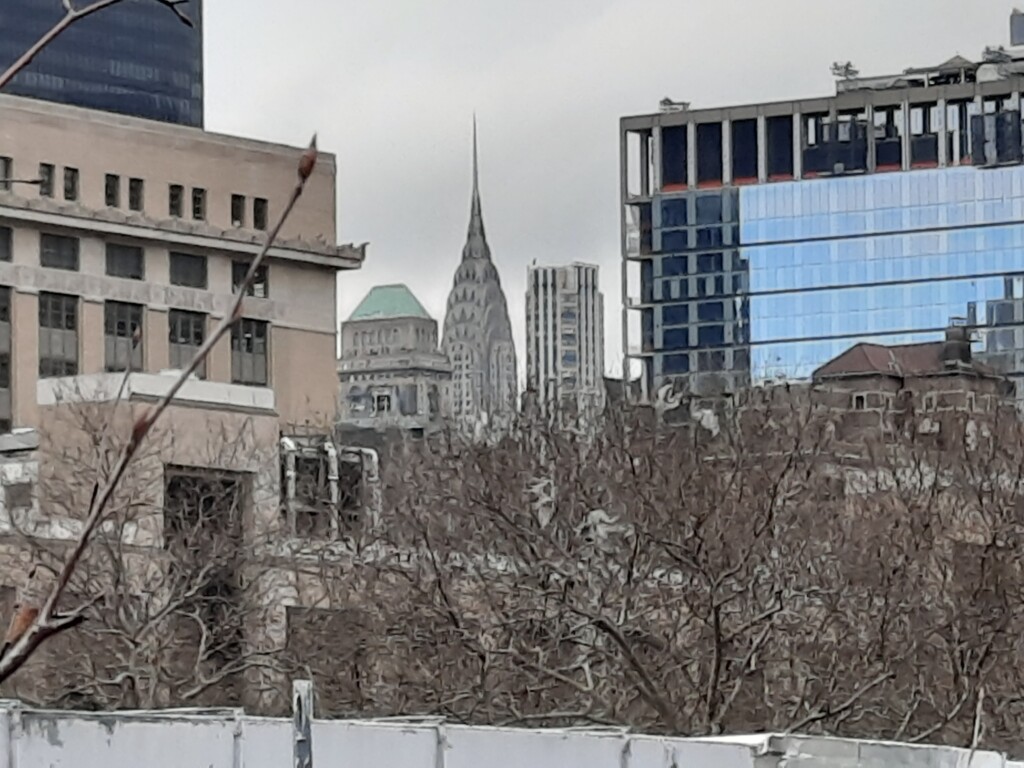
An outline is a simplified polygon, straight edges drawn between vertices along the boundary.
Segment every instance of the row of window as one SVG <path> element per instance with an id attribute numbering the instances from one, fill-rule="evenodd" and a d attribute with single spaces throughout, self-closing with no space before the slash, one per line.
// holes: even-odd
<path id="1" fill-rule="evenodd" d="M 40 266 L 48 268 L 76 271 L 80 270 L 80 240 L 74 237 L 42 233 L 40 237 Z M 114 277 L 140 281 L 145 279 L 145 262 L 144 249 L 140 246 L 117 243 L 106 243 L 106 275 Z M 171 251 L 169 265 L 169 278 L 172 285 L 208 290 L 208 260 L 206 256 Z M 264 264 L 258 268 L 254 279 L 246 294 L 256 298 L 269 298 L 268 266 Z M 232 292 L 236 291 L 244 281 L 252 262 L 248 260 L 239 259 L 232 262 Z M 0 227 L 0 261 L 11 261 L 13 257 L 11 228 Z"/>
<path id="2" fill-rule="evenodd" d="M 13 183 L 32 183 L 38 185 L 40 197 L 56 197 L 57 167 L 49 163 L 39 163 L 37 178 L 18 180 L 14 179 L 14 165 L 11 157 L 0 157 L 0 190 L 10 190 Z M 252 227 L 257 230 L 266 230 L 268 225 L 268 200 L 257 196 L 252 199 L 251 212 L 246 195 L 231 194 L 231 225 L 238 228 Z M 123 188 L 121 175 L 107 173 L 104 178 L 104 199 L 106 207 L 121 208 L 123 204 Z M 127 184 L 127 205 L 129 210 L 140 212 L 145 210 L 145 179 L 130 177 Z M 168 184 L 168 215 L 174 218 L 183 218 L 185 214 L 186 187 L 179 184 Z M 63 200 L 77 202 L 80 198 L 80 170 L 73 167 L 63 167 Z M 207 221 L 207 189 L 194 187 L 190 190 L 191 218 L 198 221 Z"/>
<path id="3" fill-rule="evenodd" d="M 39 377 L 72 376 L 79 374 L 79 296 L 41 292 L 39 296 Z M 144 370 L 143 354 L 145 306 L 133 303 L 108 301 L 104 305 L 105 371 Z M 231 328 L 232 377 L 232 383 L 263 386 L 268 384 L 268 346 L 269 324 L 265 321 L 243 318 Z M 197 350 L 205 341 L 208 316 L 203 313 L 175 309 L 169 311 L 169 366 L 182 369 L 188 365 Z M 9 321 L 9 289 L 4 289 L 0 296 L 0 323 Z M 196 373 L 204 379 L 206 373 L 204 364 Z M 5 383 L 0 370 L 0 390 Z"/>

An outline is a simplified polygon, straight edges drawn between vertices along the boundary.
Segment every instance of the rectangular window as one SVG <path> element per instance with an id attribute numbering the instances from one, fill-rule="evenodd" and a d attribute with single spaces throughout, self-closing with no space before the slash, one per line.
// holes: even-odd
<path id="1" fill-rule="evenodd" d="M 207 315 L 200 313 L 181 310 L 170 310 L 169 315 L 169 360 L 171 368 L 182 369 L 187 367 L 205 339 Z M 206 368 L 204 359 L 195 373 L 201 378 L 206 378 Z"/>
<path id="2" fill-rule="evenodd" d="M 12 336 L 11 321 L 11 289 L 7 287 L 0 287 L 0 432 L 10 432 L 12 421 L 11 382 L 11 342 Z"/>
<path id="3" fill-rule="evenodd" d="M 4 227 L 0 226 L 0 261 L 4 261 L 8 262 L 12 261 L 13 256 L 12 239 L 12 230 L 8 227 Z"/>
<path id="4" fill-rule="evenodd" d="M 13 177 L 13 162 L 12 158 L 5 156 L 0 156 L 0 191 L 9 191 L 11 188 L 11 180 Z"/>
<path id="5" fill-rule="evenodd" d="M 79 242 L 78 238 L 42 233 L 40 237 L 40 263 L 42 267 L 75 271 L 79 270 Z"/>
<path id="6" fill-rule="evenodd" d="M 144 180 L 137 178 L 129 178 L 129 206 L 130 210 L 140 212 L 144 210 Z"/>
<path id="7" fill-rule="evenodd" d="M 105 205 L 108 207 L 120 207 L 121 202 L 120 181 L 120 176 L 113 174 L 105 174 Z"/>
<path id="8" fill-rule="evenodd" d="M 245 226 L 246 197 L 234 193 L 231 197 L 231 214 L 232 226 L 241 228 Z"/>
<path id="9" fill-rule="evenodd" d="M 266 386 L 268 382 L 268 322 L 243 318 L 232 326 L 231 335 L 232 361 L 232 383 Z"/>
<path id="10" fill-rule="evenodd" d="M 65 201 L 77 201 L 79 198 L 79 172 L 77 168 L 65 167 L 63 172 L 64 176 L 64 188 L 63 192 Z"/>
<path id="11" fill-rule="evenodd" d="M 268 201 L 263 198 L 255 198 L 253 202 L 253 225 L 256 230 L 266 230 L 268 221 Z"/>
<path id="12" fill-rule="evenodd" d="M 39 190 L 40 196 L 53 198 L 54 193 L 54 174 L 55 170 L 54 165 L 46 163 L 40 163 L 38 176 L 39 180 Z"/>
<path id="13" fill-rule="evenodd" d="M 183 200 L 184 190 L 182 185 L 172 184 L 169 187 L 169 216 L 176 218 L 180 218 L 183 214 Z"/>
<path id="14" fill-rule="evenodd" d="M 142 370 L 143 364 L 143 305 L 111 301 L 107 301 L 104 306 L 105 362 L 105 370 L 109 372 L 120 372 L 129 368 L 136 371 Z"/>
<path id="15" fill-rule="evenodd" d="M 39 377 L 73 376 L 78 374 L 78 296 L 41 292 L 38 297 L 39 313 Z"/>
<path id="16" fill-rule="evenodd" d="M 144 252 L 142 247 L 111 243 L 106 243 L 106 274 L 110 276 L 135 280 L 144 280 Z"/>
<path id="17" fill-rule="evenodd" d="M 245 295 L 257 298 L 269 298 L 268 267 L 264 262 L 257 270 L 253 281 Z M 236 293 L 242 284 L 250 266 L 249 262 L 236 260 L 232 264 L 232 292 Z"/>
<path id="18" fill-rule="evenodd" d="M 202 188 L 192 188 L 192 219 L 202 221 L 206 220 L 206 190 Z"/>
<path id="19" fill-rule="evenodd" d="M 170 252 L 170 281 L 172 285 L 176 285 L 203 289 L 207 288 L 207 260 L 205 256 L 181 253 Z"/>

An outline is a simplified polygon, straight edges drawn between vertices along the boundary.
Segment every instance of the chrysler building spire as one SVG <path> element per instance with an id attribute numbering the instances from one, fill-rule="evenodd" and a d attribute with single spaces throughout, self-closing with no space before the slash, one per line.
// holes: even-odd
<path id="1" fill-rule="evenodd" d="M 506 300 L 485 234 L 479 184 L 479 161 L 476 119 L 474 114 L 473 126 L 471 210 L 466 242 L 448 299 L 442 346 L 452 366 L 450 407 L 455 420 L 476 429 L 483 425 L 494 424 L 495 417 L 508 416 L 515 412 L 517 395 L 516 358 Z"/>

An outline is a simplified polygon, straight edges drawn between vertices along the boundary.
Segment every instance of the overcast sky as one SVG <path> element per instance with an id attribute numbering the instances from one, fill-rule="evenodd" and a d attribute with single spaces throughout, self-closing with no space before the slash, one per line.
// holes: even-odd
<path id="1" fill-rule="evenodd" d="M 339 242 L 370 242 L 365 268 L 340 280 L 339 315 L 343 320 L 373 284 L 405 281 L 440 323 L 464 240 L 469 212 L 472 113 L 478 113 L 483 210 L 488 237 L 509 304 L 522 376 L 524 367 L 526 265 L 585 261 L 600 264 L 606 316 L 606 369 L 621 371 L 618 203 L 618 118 L 653 111 L 665 95 L 700 107 L 825 95 L 834 91 L 830 62 L 852 60 L 866 76 L 937 63 L 958 53 L 977 59 L 986 44 L 1007 44 L 1011 2 L 998 0 L 716 0 L 381 0 L 372 3 L 349 0 L 206 0 L 206 122 L 209 130 L 301 145 L 317 130 L 321 147 L 338 155 Z"/>

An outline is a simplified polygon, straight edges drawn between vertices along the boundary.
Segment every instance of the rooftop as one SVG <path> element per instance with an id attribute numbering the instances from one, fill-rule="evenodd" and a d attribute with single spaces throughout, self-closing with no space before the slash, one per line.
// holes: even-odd
<path id="1" fill-rule="evenodd" d="M 433 319 L 408 287 L 404 284 L 392 284 L 373 287 L 348 318 L 349 322 L 355 321 L 404 318 Z"/>
<path id="2" fill-rule="evenodd" d="M 955 372 L 983 376 L 994 375 L 992 369 L 976 361 L 971 360 L 949 365 L 945 358 L 946 342 L 938 341 L 922 343 L 890 346 L 865 342 L 856 344 L 823 365 L 813 373 L 813 379 L 863 375 L 916 376 L 932 376 Z"/>

